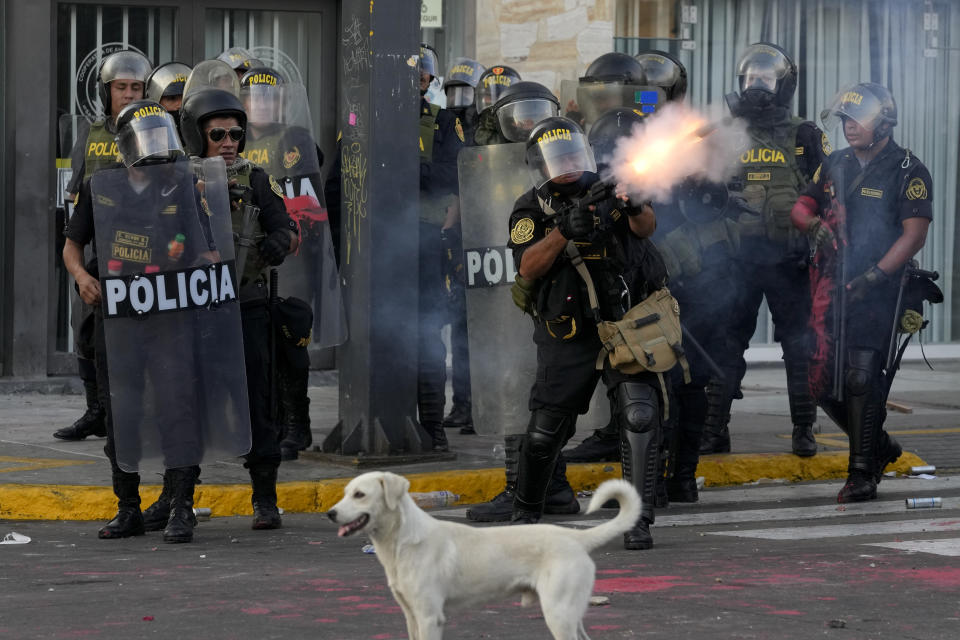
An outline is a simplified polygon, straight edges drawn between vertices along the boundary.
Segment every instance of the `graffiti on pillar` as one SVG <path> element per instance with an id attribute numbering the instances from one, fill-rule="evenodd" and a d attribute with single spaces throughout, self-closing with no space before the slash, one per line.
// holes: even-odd
<path id="1" fill-rule="evenodd" d="M 341 35 L 343 92 L 341 113 L 344 120 L 341 127 L 342 137 L 342 196 L 346 242 L 345 260 L 349 265 L 354 252 L 361 253 L 361 228 L 367 217 L 368 184 L 366 180 L 367 166 L 367 149 L 369 130 L 369 95 L 371 64 L 370 31 L 371 18 L 355 12 L 344 20 L 344 27 Z M 369 8 L 372 14 L 372 1 Z"/>

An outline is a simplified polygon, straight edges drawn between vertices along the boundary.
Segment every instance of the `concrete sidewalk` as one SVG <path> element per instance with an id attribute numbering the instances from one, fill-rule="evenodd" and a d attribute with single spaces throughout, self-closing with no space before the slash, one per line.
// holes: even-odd
<path id="1" fill-rule="evenodd" d="M 116 511 L 108 464 L 103 453 L 103 438 L 90 438 L 81 442 L 64 442 L 52 438 L 53 431 L 74 421 L 83 410 L 83 398 L 77 393 L 79 385 L 72 379 L 0 380 L 0 517 L 8 519 L 106 519 Z M 760 482 L 792 482 L 841 478 L 846 476 L 847 437 L 822 415 L 817 436 L 821 451 L 813 458 L 801 459 L 789 453 L 791 428 L 782 366 L 752 366 L 744 382 L 744 399 L 735 403 L 731 424 L 733 453 L 703 457 L 698 470 L 707 487 Z M 904 445 L 905 453 L 893 468 L 901 474 L 918 464 L 935 464 L 940 474 L 960 471 L 960 361 L 938 361 L 933 372 L 921 364 L 908 363 L 898 375 L 890 400 L 912 412 L 890 411 L 886 428 Z M 448 490 L 460 496 L 461 504 L 489 500 L 503 488 L 502 460 L 495 449 L 503 440 L 495 435 L 462 436 L 454 430 L 447 431 L 455 458 L 388 467 L 411 478 L 411 492 Z M 343 485 L 358 472 L 347 460 L 335 463 L 318 453 L 303 452 L 299 460 L 283 464 L 280 471 L 279 504 L 288 512 L 324 512 L 341 496 Z M 211 508 L 215 515 L 251 514 L 249 481 L 241 460 L 228 460 L 204 465 L 195 505 Z M 314 441 L 317 446 L 337 422 L 338 393 L 335 372 L 319 372 L 312 375 L 310 391 Z M 569 464 L 568 477 L 576 490 L 589 490 L 606 478 L 620 475 L 619 464 Z M 141 492 L 145 506 L 159 493 L 160 475 L 145 475 Z M 579 424 L 575 443 L 589 434 L 597 425 Z"/>

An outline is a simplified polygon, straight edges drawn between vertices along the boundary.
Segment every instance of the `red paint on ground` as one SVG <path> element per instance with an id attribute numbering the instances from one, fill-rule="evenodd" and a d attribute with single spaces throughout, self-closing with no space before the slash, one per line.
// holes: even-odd
<path id="1" fill-rule="evenodd" d="M 344 596 L 339 598 L 338 597 L 338 601 L 345 602 L 361 602 L 366 599 L 362 596 Z"/>
<path id="2" fill-rule="evenodd" d="M 596 571 L 596 575 L 609 575 L 630 574 L 635 572 L 628 569 L 606 569 Z"/>
<path id="3" fill-rule="evenodd" d="M 768 613 L 778 615 L 785 615 L 800 616 L 807 615 L 803 612 L 792 610 L 772 610 Z"/>
<path id="4" fill-rule="evenodd" d="M 611 631 L 621 629 L 622 627 L 618 625 L 592 625 L 587 628 L 591 631 Z"/>
<path id="5" fill-rule="evenodd" d="M 715 585 L 710 587 L 710 590 L 715 590 L 719 591 L 728 590 L 741 590 L 745 587 L 740 586 L 728 585 Z"/>
<path id="6" fill-rule="evenodd" d="M 314 619 L 314 622 L 321 623 L 326 623 L 330 624 L 337 623 L 340 621 L 338 619 L 328 618 L 321 618 L 317 619 Z"/>
<path id="7" fill-rule="evenodd" d="M 372 640 L 388 640 L 394 637 L 393 636 L 393 635 L 389 633 L 381 633 L 383 634 L 379 634 L 372 636 L 371 635 Z"/>
<path id="8" fill-rule="evenodd" d="M 604 593 L 614 592 L 633 593 L 653 592 L 665 590 L 680 586 L 697 586 L 692 582 L 677 582 L 684 579 L 680 576 L 650 576 L 648 577 L 624 578 L 613 578 L 596 580 L 594 587 L 595 592 Z"/>
<path id="9" fill-rule="evenodd" d="M 272 610 L 262 607 L 251 607 L 247 608 L 241 608 L 242 612 L 252 615 L 260 615 L 269 614 Z"/>
<path id="10" fill-rule="evenodd" d="M 888 569 L 880 570 L 879 573 L 892 576 L 894 582 L 900 582 L 912 584 L 925 584 L 943 588 L 960 588 L 960 568 L 924 568 L 922 569 Z"/>

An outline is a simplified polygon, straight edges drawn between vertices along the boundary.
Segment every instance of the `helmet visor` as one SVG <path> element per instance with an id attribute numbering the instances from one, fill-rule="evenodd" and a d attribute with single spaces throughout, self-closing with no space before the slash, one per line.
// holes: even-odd
<path id="1" fill-rule="evenodd" d="M 854 85 L 839 92 L 833 99 L 829 107 L 823 110 L 820 115 L 826 129 L 831 130 L 840 126 L 844 118 L 851 118 L 864 128 L 873 130 L 881 123 L 883 112 L 883 106 L 879 99 L 871 92 L 858 85 Z"/>
<path id="2" fill-rule="evenodd" d="M 447 108 L 461 108 L 469 106 L 473 104 L 475 99 L 475 91 L 473 87 L 460 84 L 454 85 L 446 85 L 445 90 Z"/>
<path id="3" fill-rule="evenodd" d="M 476 91 L 476 104 L 477 112 L 481 113 L 485 110 L 493 106 L 500 97 L 505 89 L 514 83 L 519 81 L 519 78 L 506 74 L 490 74 L 483 78 Z"/>
<path id="4" fill-rule="evenodd" d="M 534 143 L 529 145 L 526 152 L 526 161 L 535 185 L 538 189 L 550 181 L 565 177 L 577 177 L 584 172 L 596 172 L 596 165 L 593 153 L 584 135 L 578 131 L 558 127 L 543 132 Z"/>
<path id="5" fill-rule="evenodd" d="M 184 64 L 172 63 L 156 69 L 150 78 L 146 92 L 146 98 L 158 102 L 160 98 L 179 95 L 183 95 L 185 83 L 192 70 Z"/>
<path id="6" fill-rule="evenodd" d="M 530 132 L 538 123 L 547 118 L 558 115 L 558 108 L 555 102 L 541 99 L 528 99 L 511 102 L 498 108 L 496 112 L 501 131 L 506 138 L 512 142 L 519 142 L 526 141 Z"/>
<path id="7" fill-rule="evenodd" d="M 150 63 L 142 54 L 132 51 L 119 51 L 104 58 L 100 72 L 100 81 L 105 84 L 120 79 L 144 82 L 153 70 Z"/>
<path id="8" fill-rule="evenodd" d="M 241 98 L 245 108 L 249 122 L 257 124 L 280 122 L 281 87 L 277 85 L 259 84 L 241 88 Z"/>
<path id="9" fill-rule="evenodd" d="M 577 103 L 586 123 L 591 124 L 597 120 L 603 113 L 618 107 L 624 107 L 642 109 L 645 104 L 649 103 L 652 111 L 659 99 L 656 93 L 650 87 L 633 84 L 627 84 L 622 81 L 600 83 L 592 82 L 581 82 L 577 89 Z"/>
<path id="10" fill-rule="evenodd" d="M 776 48 L 766 45 L 754 45 L 742 56 L 738 65 L 737 72 L 741 93 L 750 89 L 755 89 L 772 93 L 776 93 L 778 81 L 785 77 L 790 70 L 791 64 L 784 54 Z"/>
<path id="11" fill-rule="evenodd" d="M 637 56 L 637 60 L 640 62 L 644 69 L 648 84 L 660 87 L 669 88 L 674 86 L 681 78 L 681 71 L 677 64 L 671 60 L 661 55 L 650 53 Z"/>
<path id="12" fill-rule="evenodd" d="M 135 118 L 125 125 L 117 136 L 117 145 L 125 166 L 130 167 L 171 161 L 184 154 L 172 117 L 166 113 L 140 118 Z"/>
<path id="13" fill-rule="evenodd" d="M 433 50 L 424 46 L 421 46 L 419 63 L 421 72 L 427 73 L 432 76 L 436 77 L 438 75 L 438 62 L 436 54 Z"/>
<path id="14" fill-rule="evenodd" d="M 208 60 L 200 63 L 190 72 L 183 90 L 184 98 L 196 92 L 208 89 L 218 89 L 228 91 L 239 98 L 240 84 L 235 72 L 231 69 L 229 65 L 221 60 Z"/>

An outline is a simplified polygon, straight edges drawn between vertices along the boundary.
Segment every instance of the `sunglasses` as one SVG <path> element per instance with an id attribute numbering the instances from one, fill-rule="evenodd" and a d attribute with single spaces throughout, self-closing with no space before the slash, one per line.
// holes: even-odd
<path id="1" fill-rule="evenodd" d="M 238 142 L 244 138 L 245 133 L 243 128 L 239 126 L 235 126 L 227 129 L 220 127 L 211 128 L 207 133 L 211 141 L 216 142 L 221 142 L 228 133 L 233 141 Z"/>

